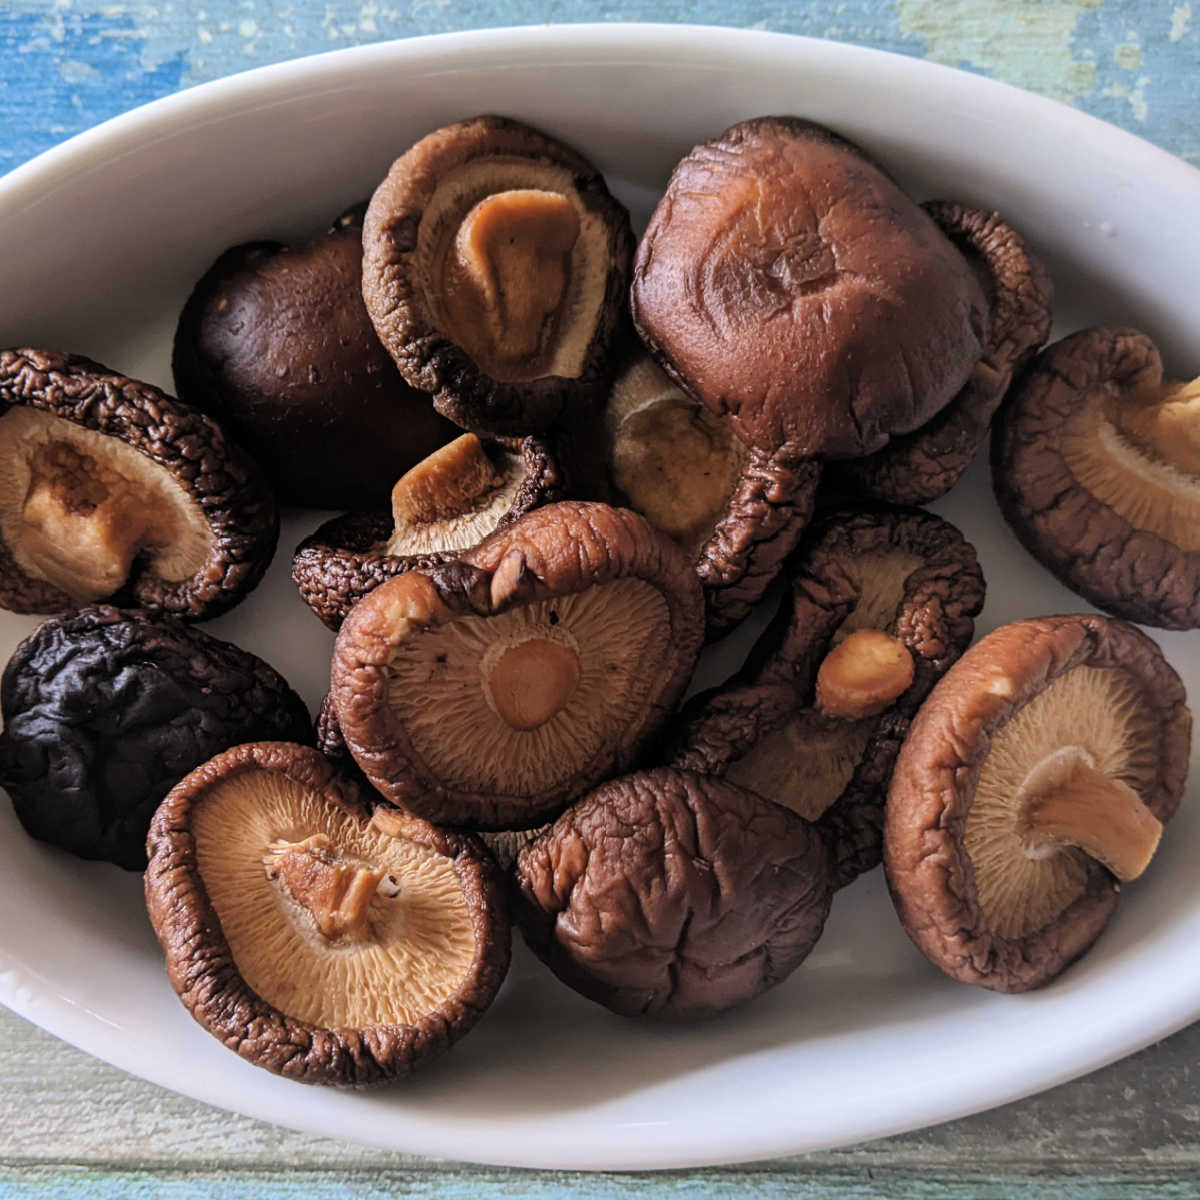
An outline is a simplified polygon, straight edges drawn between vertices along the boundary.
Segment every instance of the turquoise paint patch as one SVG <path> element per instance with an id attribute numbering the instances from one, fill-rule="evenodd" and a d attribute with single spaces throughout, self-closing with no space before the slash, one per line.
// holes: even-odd
<path id="1" fill-rule="evenodd" d="M 0 174 L 51 146 L 107 118 L 179 89 L 185 56 L 182 49 L 166 60 L 148 66 L 143 58 L 144 40 L 129 17 L 61 10 L 39 14 L 10 12 L 0 3 L 0 108 L 4 113 L 4 136 L 0 141 Z"/>

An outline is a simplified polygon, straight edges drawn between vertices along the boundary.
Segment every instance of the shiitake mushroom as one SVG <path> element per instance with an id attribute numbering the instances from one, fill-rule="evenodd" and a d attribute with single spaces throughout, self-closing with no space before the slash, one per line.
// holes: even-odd
<path id="1" fill-rule="evenodd" d="M 1182 683 L 1155 643 L 1131 625 L 1104 617 L 1083 615 L 1025 619 L 999 628 L 972 648 L 945 674 L 917 715 L 896 765 L 887 802 L 884 863 L 897 912 L 907 933 L 932 962 L 952 978 L 1005 992 L 1025 991 L 1048 982 L 1088 949 L 1115 913 L 1122 883 L 1142 874 L 1182 796 L 1188 768 L 1191 720 Z"/>
<path id="2" fill-rule="evenodd" d="M 612 373 L 612 356 L 627 328 L 626 300 L 633 243 L 628 213 L 609 193 L 599 172 L 575 151 L 531 127 L 500 117 L 482 116 L 439 129 L 419 141 L 395 162 L 369 202 L 363 233 L 363 295 L 377 333 L 403 375 L 413 386 L 431 394 L 437 410 L 470 432 L 516 437 L 541 431 L 594 404 Z"/>
<path id="3" fill-rule="evenodd" d="M 210 418 L 146 383 L 132 380 L 84 357 L 33 349 L 0 350 L 0 605 L 18 612 L 55 613 L 106 600 L 195 620 L 213 618 L 236 604 L 259 582 L 275 550 L 279 516 L 274 497 L 258 469 Z"/>

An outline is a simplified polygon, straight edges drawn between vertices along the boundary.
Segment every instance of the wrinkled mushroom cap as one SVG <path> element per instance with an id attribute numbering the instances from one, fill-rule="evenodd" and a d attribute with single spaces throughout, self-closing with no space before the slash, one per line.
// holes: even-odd
<path id="1" fill-rule="evenodd" d="M 146 892 L 149 915 L 166 955 L 171 982 L 198 1023 L 249 1061 L 303 1083 L 370 1084 L 402 1075 L 450 1046 L 474 1025 L 500 988 L 509 960 L 509 928 L 489 859 L 477 842 L 380 809 L 373 817 L 358 786 L 313 750 L 284 743 L 256 743 L 231 749 L 193 772 L 168 795 L 151 824 Z"/>
<path id="2" fill-rule="evenodd" d="M 961 388 L 985 347 L 987 302 L 967 262 L 924 212 L 854 146 L 817 126 L 791 118 L 765 117 L 740 123 L 692 151 L 677 165 L 638 250 L 632 291 L 633 317 L 641 338 L 690 394 L 717 413 L 728 413 L 745 442 L 769 450 L 787 445 L 796 456 L 856 457 L 877 450 L 893 435 L 916 429 L 942 408 Z"/>
<path id="3" fill-rule="evenodd" d="M 906 509 L 870 508 L 832 512 L 818 520 L 789 569 L 793 584 L 774 621 L 753 648 L 742 671 L 725 687 L 693 699 L 680 716 L 667 753 L 672 766 L 723 776 L 817 822 L 831 847 L 835 886 L 844 886 L 880 861 L 884 799 L 891 770 L 911 718 L 934 683 L 970 642 L 985 588 L 973 549 L 953 526 L 932 514 Z"/>
<path id="4" fill-rule="evenodd" d="M 1002 627 L 973 647 L 944 677 L 916 717 L 895 768 L 887 806 L 885 865 L 900 921 L 919 948 L 950 977 L 1001 991 L 1022 991 L 1042 985 L 1086 951 L 1116 910 L 1119 884 L 1107 867 L 1078 847 L 1088 834 L 1128 836 L 1097 801 L 1082 806 L 1075 844 L 1042 836 L 1030 805 L 1061 788 L 1081 771 L 1128 793 L 1153 827 L 1170 820 L 1180 800 L 1187 772 L 1191 722 L 1182 684 L 1155 644 L 1133 626 L 1096 616 L 1061 616 L 1021 621 Z"/>
<path id="5" fill-rule="evenodd" d="M 370 201 L 364 226 L 363 295 L 378 334 L 408 382 L 432 395 L 437 410 L 468 430 L 514 436 L 539 431 L 594 401 L 608 378 L 610 353 L 622 331 L 633 241 L 627 211 L 612 198 L 596 170 L 573 150 L 526 125 L 486 115 L 429 133 L 397 161 Z"/>
<path id="6" fill-rule="evenodd" d="M 410 570 L 446 564 L 538 506 L 559 500 L 565 490 L 557 456 L 547 441 L 540 438 L 481 440 L 469 433 L 456 439 L 410 470 L 393 488 L 393 512 L 350 513 L 327 522 L 298 546 L 293 560 L 292 577 L 303 599 L 324 623 L 336 631 L 354 604 L 385 580 Z"/>
<path id="7" fill-rule="evenodd" d="M 605 469 L 613 501 L 638 511 L 690 555 L 705 591 L 707 640 L 715 640 L 744 618 L 761 598 L 801 536 L 810 516 L 820 474 L 819 464 L 783 451 L 768 452 L 744 444 L 729 421 L 694 401 L 643 352 L 631 358 L 611 388 L 605 408 L 603 435 L 592 429 L 581 430 L 579 437 L 604 441 Z"/>
<path id="8" fill-rule="evenodd" d="M 216 616 L 238 602 L 259 581 L 275 549 L 279 520 L 274 499 L 257 469 L 210 419 L 150 385 L 123 377 L 90 360 L 46 350 L 0 350 L 0 604 L 17 612 L 57 612 L 105 599 L 194 620 Z"/>
<path id="9" fill-rule="evenodd" d="M 901 504 L 926 504 L 947 493 L 957 482 L 988 435 L 991 421 L 1017 372 L 1049 337 L 1052 323 L 1053 286 L 1048 274 L 1020 234 L 996 214 L 945 201 L 931 201 L 922 205 L 981 276 L 989 304 L 988 335 L 985 350 L 959 393 L 939 412 L 917 430 L 894 438 L 884 448 L 863 458 L 835 464 L 831 480 L 853 494 Z"/>
<path id="10" fill-rule="evenodd" d="M 258 241 L 226 250 L 198 282 L 182 311 L 175 335 L 172 366 L 179 397 L 221 421 L 247 448 L 270 477 L 280 498 L 306 507 L 367 509 L 383 505 L 395 478 L 459 432 L 433 410 L 427 395 L 406 384 L 377 338 L 361 298 L 362 209 L 349 211 L 326 233 L 299 246 Z"/>
<path id="11" fill-rule="evenodd" d="M 391 801 L 438 822 L 486 829 L 523 828 L 548 820 L 596 781 L 629 766 L 643 743 L 670 713 L 689 680 L 702 640 L 702 601 L 696 576 L 679 550 L 635 513 L 598 504 L 562 503 L 535 510 L 446 567 L 408 572 L 374 590 L 350 612 L 335 645 L 331 675 L 331 701 L 348 748 L 372 784 Z"/>
<path id="12" fill-rule="evenodd" d="M 1145 624 L 1178 629 L 1200 627 L 1200 461 L 1194 450 L 1200 435 L 1200 386 L 1192 384 L 1193 399 L 1164 404 L 1168 391 L 1158 350 L 1146 335 L 1130 329 L 1098 328 L 1075 333 L 1050 347 L 1037 358 L 999 417 L 992 444 L 993 484 L 1004 516 L 1027 549 L 1067 586 L 1109 613 Z"/>
<path id="13" fill-rule="evenodd" d="M 612 780 L 572 807 L 518 856 L 519 918 L 529 944 L 564 982 L 621 1015 L 683 1020 L 708 1016 L 749 1000 L 785 979 L 805 958 L 821 934 L 831 904 L 825 846 L 811 825 L 779 806 L 725 782 L 689 772 L 659 769 Z"/>

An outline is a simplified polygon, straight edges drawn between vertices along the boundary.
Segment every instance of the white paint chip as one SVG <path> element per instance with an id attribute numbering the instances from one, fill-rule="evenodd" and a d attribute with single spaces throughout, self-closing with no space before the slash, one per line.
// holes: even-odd
<path id="1" fill-rule="evenodd" d="M 1169 42 L 1174 43 L 1179 42 L 1189 31 L 1192 13 L 1190 2 L 1186 2 L 1182 5 L 1174 8 L 1171 15 L 1171 25 L 1169 35 Z"/>

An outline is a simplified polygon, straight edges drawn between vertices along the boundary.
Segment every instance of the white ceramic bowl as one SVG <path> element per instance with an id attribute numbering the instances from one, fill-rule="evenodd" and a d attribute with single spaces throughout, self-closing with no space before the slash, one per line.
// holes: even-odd
<path id="1" fill-rule="evenodd" d="M 191 285 L 225 246 L 254 237 L 308 234 L 372 189 L 394 157 L 430 128 L 486 110 L 532 121 L 589 153 L 642 222 L 677 157 L 737 119 L 774 111 L 808 116 L 860 141 L 901 175 L 918 197 L 947 196 L 1000 210 L 1032 239 L 1058 281 L 1060 331 L 1101 320 L 1140 324 L 1158 336 L 1175 369 L 1197 371 L 1200 173 L 1135 138 L 1070 109 L 967 74 L 879 52 L 779 35 L 702 28 L 604 25 L 469 33 L 359 48 L 252 72 L 170 97 L 74 138 L 0 181 L 0 342 L 76 350 L 168 388 L 172 325 Z M 878 871 L 839 895 L 822 943 L 790 981 L 751 1006 L 696 1028 L 663 1028 L 623 1021 L 575 996 L 521 952 L 499 1001 L 477 1030 L 423 1077 L 376 1093 L 331 1092 L 289 1083 L 248 1065 L 196 1027 L 170 991 L 134 875 L 71 859 L 24 837 L 7 803 L 0 808 L 0 1000 L 35 1023 L 122 1068 L 215 1105 L 315 1132 L 442 1157 L 555 1168 L 640 1168 L 712 1163 L 811 1150 L 948 1119 L 1048 1087 L 1134 1050 L 1200 1016 L 1200 902 L 1192 865 L 1200 835 L 1195 784 L 1147 879 L 1129 888 L 1120 912 L 1090 956 L 1040 993 L 1008 998 L 953 984 L 929 966 L 898 929 Z M 300 512 L 287 519 L 279 558 L 265 584 L 239 610 L 207 627 L 267 657 L 315 704 L 323 693 L 331 638 L 296 598 L 287 577 L 290 549 L 318 520 Z M 997 516 L 981 461 L 940 509 L 977 544 L 991 588 L 980 631 L 1021 616 L 1086 608 L 1028 559 Z M 1200 674 L 1196 634 L 1159 638 L 1195 695 Z M 0 648 L 5 654 L 37 621 L 1 614 Z M 733 648 L 706 673 L 710 681 L 738 659 Z"/>

